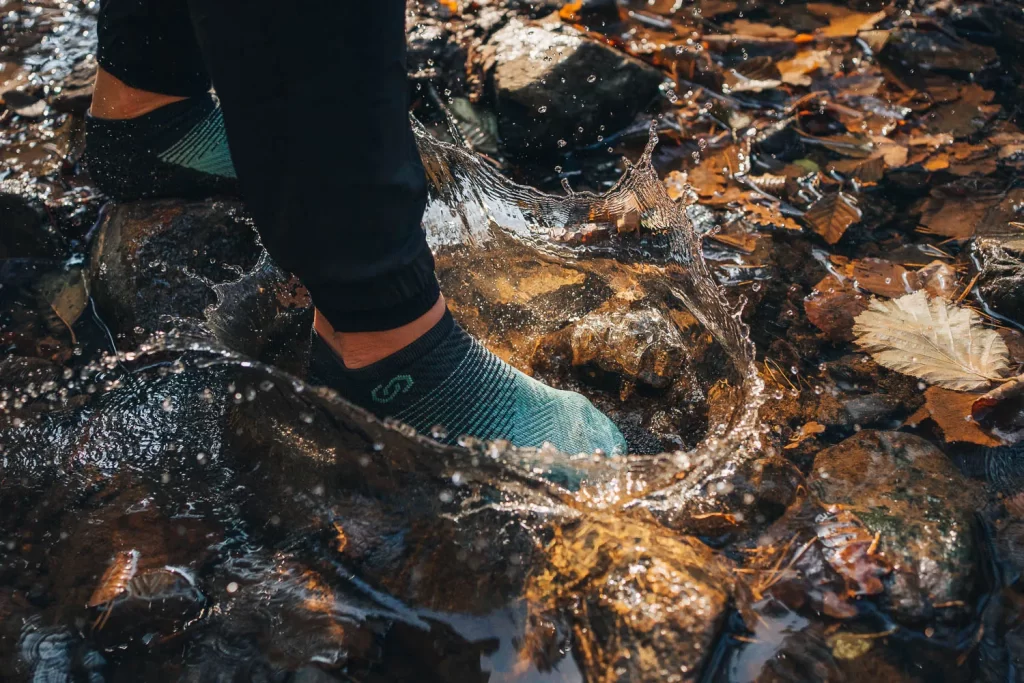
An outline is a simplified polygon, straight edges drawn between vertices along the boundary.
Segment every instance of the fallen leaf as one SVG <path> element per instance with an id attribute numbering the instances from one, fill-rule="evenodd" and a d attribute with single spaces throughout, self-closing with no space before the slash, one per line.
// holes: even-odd
<path id="1" fill-rule="evenodd" d="M 663 182 L 666 188 L 667 193 L 673 201 L 678 201 L 693 193 L 693 189 L 689 182 L 688 173 L 679 171 L 671 171 L 665 178 Z"/>
<path id="2" fill-rule="evenodd" d="M 782 81 L 794 85 L 808 86 L 812 81 L 808 74 L 828 66 L 831 53 L 826 50 L 806 50 L 789 59 L 781 60 L 776 64 Z"/>
<path id="3" fill-rule="evenodd" d="M 902 266 L 883 259 L 873 258 L 865 258 L 853 262 L 851 272 L 856 287 L 874 294 L 891 298 L 899 297 L 922 288 L 916 273 L 910 271 Z"/>
<path id="4" fill-rule="evenodd" d="M 856 206 L 856 201 L 842 192 L 837 192 L 825 196 L 818 200 L 808 209 L 803 218 L 813 230 L 823 237 L 830 244 L 836 244 L 842 237 L 850 226 L 860 220 L 862 213 Z"/>
<path id="5" fill-rule="evenodd" d="M 980 317 L 971 309 L 954 306 L 940 299 L 931 299 L 925 292 L 919 291 L 893 300 L 873 300 L 866 311 L 857 316 L 853 330 L 857 344 L 883 366 L 945 388 L 964 391 L 986 388 L 994 381 L 998 381 L 1008 368 L 1008 349 L 997 331 L 982 327 Z"/>
<path id="6" fill-rule="evenodd" d="M 885 591 L 881 578 L 891 572 L 891 566 L 879 555 L 875 553 L 877 538 L 851 511 L 834 506 L 815 518 L 815 532 L 821 545 L 825 559 L 846 582 L 848 594 L 854 596 L 876 595 Z"/>
<path id="7" fill-rule="evenodd" d="M 726 174 L 729 170 L 728 161 L 724 155 L 715 155 L 705 159 L 689 171 L 689 182 L 699 195 L 703 197 L 713 196 L 725 188 L 726 180 Z"/>
<path id="8" fill-rule="evenodd" d="M 133 549 L 131 550 L 118 552 L 100 579 L 89 600 L 86 604 L 87 607 L 96 607 L 111 603 L 125 591 L 128 583 L 136 574 L 140 557 L 139 551 Z"/>
<path id="9" fill-rule="evenodd" d="M 804 306 L 809 321 L 821 330 L 834 342 L 849 342 L 855 339 L 853 332 L 854 318 L 868 308 L 867 298 L 849 284 L 830 274 L 817 284 L 811 294 L 805 299 Z"/>
<path id="10" fill-rule="evenodd" d="M 974 235 L 977 227 L 990 209 L 999 203 L 999 198 L 995 196 L 933 196 L 927 198 L 921 206 L 920 231 L 956 239 L 967 239 Z"/>
<path id="11" fill-rule="evenodd" d="M 952 301 L 958 292 L 959 284 L 959 278 L 955 269 L 947 263 L 936 260 L 917 271 L 916 275 L 924 290 L 933 296 Z"/>
<path id="12" fill-rule="evenodd" d="M 867 653 L 873 647 L 873 641 L 869 639 L 856 637 L 860 634 L 837 633 L 829 637 L 827 641 L 835 658 L 841 660 L 854 660 Z"/>
<path id="13" fill-rule="evenodd" d="M 957 138 L 967 137 L 981 130 L 991 118 L 1001 110 L 1000 106 L 989 104 L 996 94 L 972 82 L 961 87 L 959 99 L 936 107 L 928 118 L 928 128 L 935 133 L 947 133 Z"/>
<path id="14" fill-rule="evenodd" d="M 833 170 L 866 183 L 876 183 L 882 179 L 886 166 L 885 159 L 879 154 L 863 159 L 845 159 L 836 161 L 829 164 L 828 169 Z"/>
<path id="15" fill-rule="evenodd" d="M 788 444 L 783 448 L 788 450 L 796 448 L 803 442 L 817 435 L 826 431 L 826 427 L 818 422 L 812 421 L 803 425 L 798 432 L 792 435 Z"/>
<path id="16" fill-rule="evenodd" d="M 788 39 L 797 35 L 797 31 L 781 26 L 774 26 L 767 24 L 751 22 L 745 19 L 738 19 L 734 21 L 724 24 L 724 27 L 733 33 L 749 36 L 763 38 L 771 38 Z"/>
<path id="17" fill-rule="evenodd" d="M 988 447 L 1002 446 L 1003 442 L 985 431 L 972 417 L 972 406 L 979 397 L 977 394 L 967 393 L 931 386 L 925 390 L 925 404 L 905 422 L 910 426 L 916 426 L 930 418 L 941 431 L 946 442 L 971 443 Z"/>
<path id="18" fill-rule="evenodd" d="M 830 19 L 829 25 L 819 30 L 819 35 L 836 38 L 849 37 L 856 37 L 859 32 L 869 30 L 886 17 L 886 12 L 882 11 L 874 13 L 865 13 L 850 11 L 823 3 L 809 3 L 807 6 L 809 11 L 820 16 L 824 16 Z"/>
<path id="19" fill-rule="evenodd" d="M 996 406 L 1006 400 L 1020 396 L 1024 393 L 1024 374 L 1013 378 L 974 400 L 971 404 L 969 412 L 974 419 L 979 420 L 983 418 Z"/>
<path id="20" fill-rule="evenodd" d="M 746 219 L 755 225 L 780 229 L 784 229 L 798 231 L 802 230 L 801 226 L 792 219 L 782 214 L 777 205 L 773 204 L 766 206 L 759 204 L 750 203 L 743 207 L 746 214 Z"/>

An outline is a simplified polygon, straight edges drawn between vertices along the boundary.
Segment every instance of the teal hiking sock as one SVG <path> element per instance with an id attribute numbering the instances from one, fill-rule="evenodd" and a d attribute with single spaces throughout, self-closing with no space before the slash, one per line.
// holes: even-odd
<path id="1" fill-rule="evenodd" d="M 368 367 L 352 370 L 345 367 L 329 347 L 315 335 L 311 374 L 312 382 L 332 387 L 346 398 L 381 417 L 393 417 L 445 443 L 453 443 L 463 434 L 486 440 L 504 439 L 519 447 L 539 447 L 548 442 L 566 454 L 591 453 L 598 449 L 609 455 L 626 453 L 627 444 L 615 424 L 580 394 L 553 389 L 528 376 L 498 358 L 459 326 L 447 310 L 441 321 L 415 343 Z"/>
<path id="2" fill-rule="evenodd" d="M 85 162 L 94 183 L 107 196 L 119 200 L 159 197 L 204 197 L 219 194 L 237 194 L 236 173 L 230 157 L 221 109 L 212 94 L 174 102 L 134 119 L 105 119 L 87 116 Z"/>

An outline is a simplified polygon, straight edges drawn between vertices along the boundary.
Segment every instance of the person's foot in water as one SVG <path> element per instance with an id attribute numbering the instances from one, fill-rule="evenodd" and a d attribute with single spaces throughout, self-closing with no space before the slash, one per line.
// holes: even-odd
<path id="1" fill-rule="evenodd" d="M 435 437 L 451 444 L 462 434 L 486 440 L 504 439 L 515 445 L 539 447 L 548 442 L 565 453 L 626 453 L 626 442 L 616 426 L 580 394 L 550 388 L 500 360 L 459 327 L 440 298 L 430 311 L 406 326 L 381 332 L 336 333 L 323 315 L 317 315 L 311 381 L 336 389 L 342 396 L 381 417 L 393 417 L 429 435 L 435 426 L 443 426 L 448 434 Z M 100 69 L 86 131 L 86 161 L 95 184 L 112 199 L 129 200 L 147 197 L 199 197 L 235 191 L 235 178 L 219 106 L 212 96 L 183 98 L 135 89 Z"/>
<path id="2" fill-rule="evenodd" d="M 86 120 L 86 141 L 85 162 L 94 183 L 108 197 L 117 200 L 163 197 L 201 197 L 237 193 L 236 175 L 228 147 L 221 110 L 215 98 L 210 94 L 188 98 L 154 93 L 130 87 L 100 68 L 97 77 L 93 102 Z"/>
<path id="3" fill-rule="evenodd" d="M 455 322 L 441 297 L 429 313 L 402 328 L 385 332 L 336 333 L 323 316 L 317 316 L 310 380 L 336 389 L 341 395 L 380 417 L 392 417 L 449 444 L 462 435 L 489 440 L 503 439 L 519 447 L 539 447 L 548 442 L 566 454 L 592 453 L 599 450 L 609 455 L 626 453 L 626 441 L 616 426 L 581 394 L 553 389 L 515 369 L 484 348 Z"/>

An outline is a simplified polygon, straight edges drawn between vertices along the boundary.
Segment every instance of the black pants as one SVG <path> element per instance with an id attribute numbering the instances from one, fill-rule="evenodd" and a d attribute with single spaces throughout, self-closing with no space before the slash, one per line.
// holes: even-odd
<path id="1" fill-rule="evenodd" d="M 426 197 L 426 181 L 408 119 L 408 89 L 405 64 L 405 0 L 308 0 L 293 6 L 267 0 L 101 0 L 98 59 L 100 66 L 130 86 L 165 94 L 187 96 L 203 94 L 213 85 L 221 102 L 230 150 L 245 201 L 256 222 L 265 247 L 279 265 L 297 275 L 309 289 L 317 307 L 339 331 L 383 330 L 396 327 L 418 318 L 436 302 L 439 292 L 421 223 Z"/>

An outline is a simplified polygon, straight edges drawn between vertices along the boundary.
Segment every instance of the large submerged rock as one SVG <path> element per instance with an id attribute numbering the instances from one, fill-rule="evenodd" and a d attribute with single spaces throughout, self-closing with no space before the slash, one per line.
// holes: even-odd
<path id="1" fill-rule="evenodd" d="M 874 533 L 880 534 L 879 551 L 894 567 L 887 580 L 886 595 L 893 614 L 902 621 L 918 623 L 933 619 L 954 620 L 966 616 L 978 584 L 979 574 L 974 553 L 975 542 L 974 517 L 979 491 L 940 450 L 922 438 L 905 433 L 864 430 L 836 446 L 821 451 L 816 458 L 809 486 L 824 505 L 838 505 L 849 509 Z"/>
<path id="2" fill-rule="evenodd" d="M 94 241 L 90 266 L 90 292 L 126 351 L 157 333 L 177 332 L 201 338 L 210 336 L 233 350 L 296 372 L 303 371 L 313 309 L 306 291 L 296 279 L 269 263 L 251 221 L 238 202 L 213 200 L 197 202 L 161 200 L 109 205 Z"/>
<path id="3" fill-rule="evenodd" d="M 576 148 L 594 144 L 629 124 L 656 96 L 664 77 L 658 70 L 558 23 L 527 24 L 515 19 L 493 35 L 485 48 L 494 57 L 493 90 L 499 117 L 499 131 L 508 152 L 538 157 L 556 155 L 569 146 Z"/>
<path id="4" fill-rule="evenodd" d="M 217 529 L 186 539 L 191 550 L 168 552 L 168 561 L 195 569 L 195 598 L 151 627 L 159 636 L 184 638 L 195 644 L 199 667 L 217 671 L 299 671 L 301 663 L 336 646 L 332 666 L 366 667 L 381 647 L 393 648 L 386 662 L 438 659 L 418 654 L 431 648 L 461 648 L 466 676 L 481 675 L 481 651 L 444 628 L 396 643 L 375 619 L 355 620 L 353 608 L 409 625 L 451 614 L 483 623 L 494 613 L 517 610 L 511 662 L 540 672 L 576 665 L 588 680 L 697 680 L 724 625 L 733 586 L 727 563 L 698 539 L 671 531 L 643 512 L 636 514 L 575 500 L 527 467 L 529 456 L 499 444 L 446 448 L 397 424 L 383 423 L 326 390 L 316 390 L 277 368 L 248 360 L 266 349 L 268 335 L 308 329 L 308 304 L 297 294 L 289 299 L 278 289 L 290 280 L 267 263 L 247 221 L 235 205 L 213 201 L 192 203 L 148 202 L 111 207 L 97 235 L 91 263 L 92 291 L 126 352 L 139 339 L 160 332 L 169 341 L 121 358 L 133 380 L 24 423 L 5 445 L 11 481 L 32 483 L 61 472 L 76 472 L 54 495 L 82 488 L 81 506 L 113 506 L 90 517 L 98 523 L 59 549 L 67 567 L 59 582 L 41 584 L 40 591 L 81 605 L 113 555 L 143 558 L 124 570 L 161 579 L 159 564 L 176 538 L 143 538 L 150 526 L 142 512 L 157 504 L 164 515 L 199 514 Z M 447 282 L 462 285 L 453 301 L 486 336 L 513 344 L 525 325 L 535 340 L 549 330 L 543 311 L 557 307 L 556 326 L 578 317 L 602 323 L 600 335 L 577 346 L 590 362 L 660 384 L 659 373 L 678 371 L 679 358 L 643 355 L 643 341 L 613 354 L 615 334 L 640 329 L 671 337 L 680 334 L 655 289 L 634 288 L 627 297 L 649 304 L 644 314 L 592 314 L 632 278 L 610 264 L 561 265 L 525 251 L 500 264 L 504 279 L 473 271 L 474 261 L 439 260 Z M 137 596 L 113 584 L 110 601 L 74 611 L 73 619 L 107 619 L 106 642 L 116 647 L 138 645 L 128 625 Z M 252 634 L 271 628 L 250 608 L 255 596 L 281 583 L 283 575 L 291 588 L 274 592 L 275 613 L 311 627 L 319 639 L 302 638 L 300 630 L 281 637 L 254 660 Z M 237 528 L 259 536 L 259 551 L 275 555 L 245 566 L 204 561 L 210 540 Z M 207 620 L 183 621 L 202 596 L 222 596 L 218 600 L 235 606 Z M 355 599 L 332 579 L 341 565 L 367 587 Z M 83 528 L 71 505 L 60 513 L 69 531 Z M 222 657 L 225 643 L 241 643 L 252 656 Z M 176 329 L 205 342 L 187 348 L 175 343 Z M 596 291 L 579 289 L 583 282 L 606 283 Z M 640 365 L 622 364 L 639 353 Z M 636 480 L 625 467 L 622 482 Z"/>

